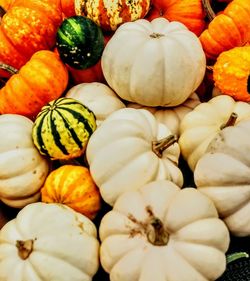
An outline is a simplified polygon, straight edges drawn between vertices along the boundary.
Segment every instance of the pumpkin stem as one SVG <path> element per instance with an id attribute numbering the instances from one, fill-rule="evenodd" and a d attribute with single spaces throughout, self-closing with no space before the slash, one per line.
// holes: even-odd
<path id="1" fill-rule="evenodd" d="M 153 217 L 150 222 L 148 226 L 147 234 L 147 238 L 150 243 L 156 246 L 163 246 L 167 244 L 169 240 L 169 236 L 167 232 L 165 230 L 163 224 L 160 219 Z"/>
<path id="2" fill-rule="evenodd" d="M 158 141 L 152 141 L 152 149 L 155 154 L 160 158 L 161 158 L 164 151 L 165 150 L 176 142 L 178 139 L 177 135 L 169 135 L 169 136 Z"/>
<path id="3" fill-rule="evenodd" d="M 0 7 L 0 19 L 3 17 L 6 12 L 4 8 L 1 6 Z"/>
<path id="4" fill-rule="evenodd" d="M 32 252 L 33 250 L 33 242 L 35 242 L 31 239 L 29 240 L 24 241 L 20 240 L 17 240 L 16 242 L 16 246 L 18 250 L 18 254 L 20 258 L 24 260 L 27 259 Z"/>
<path id="5" fill-rule="evenodd" d="M 156 38 L 156 39 L 164 36 L 164 34 L 152 32 L 154 33 L 150 34 L 151 39 L 152 38 Z"/>
<path id="6" fill-rule="evenodd" d="M 230 254 L 226 256 L 226 263 L 228 264 L 234 261 L 239 259 L 240 258 L 249 258 L 249 254 L 245 252 L 236 252 L 231 254 Z"/>
<path id="7" fill-rule="evenodd" d="M 18 73 L 18 70 L 11 66 L 0 62 L 0 69 L 6 70 L 8 72 L 13 75 Z"/>
<path id="8" fill-rule="evenodd" d="M 214 16 L 216 16 L 212 8 L 209 0 L 202 0 L 202 4 L 206 14 L 210 22 L 211 21 L 216 17 Z"/>
<path id="9" fill-rule="evenodd" d="M 220 127 L 221 130 L 225 128 L 230 126 L 234 126 L 235 123 L 237 119 L 238 115 L 237 113 L 233 112 L 232 113 L 229 118 L 227 122 Z"/>

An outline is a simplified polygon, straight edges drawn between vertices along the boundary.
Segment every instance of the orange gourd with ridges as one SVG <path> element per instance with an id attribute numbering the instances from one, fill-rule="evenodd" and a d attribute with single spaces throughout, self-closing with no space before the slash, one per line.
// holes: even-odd
<path id="1" fill-rule="evenodd" d="M 91 219 L 95 217 L 101 206 L 101 197 L 99 191 L 94 182 L 89 171 L 86 167 L 80 166 L 68 165 L 64 165 L 51 172 L 47 178 L 44 185 L 41 190 L 42 198 L 42 202 L 51 203 L 59 203 L 64 204 L 78 212 L 82 213 Z"/>
<path id="2" fill-rule="evenodd" d="M 42 50 L 35 53 L 27 63 L 22 67 L 18 73 L 13 75 L 7 82 L 5 86 L 0 91 L 0 114 L 6 114 L 8 113 L 24 115 L 32 119 L 36 116 L 42 107 L 50 101 L 60 97 L 67 86 L 68 82 L 68 73 L 65 66 L 54 52 L 47 50 Z"/>
<path id="3" fill-rule="evenodd" d="M 207 57 L 207 58 L 215 60 L 221 52 L 226 51 L 235 47 L 243 46 L 250 41 L 250 4 L 249 0 L 234 0 L 228 4 L 223 13 L 221 13 L 214 18 L 209 24 L 207 29 L 203 31 L 200 36 L 200 40 Z M 205 2 L 209 5 L 208 1 Z"/>

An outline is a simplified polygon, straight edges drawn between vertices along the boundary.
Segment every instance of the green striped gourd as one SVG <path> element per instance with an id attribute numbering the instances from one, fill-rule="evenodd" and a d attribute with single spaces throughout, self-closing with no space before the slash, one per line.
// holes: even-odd
<path id="1" fill-rule="evenodd" d="M 104 47 L 104 37 L 101 28 L 92 20 L 82 16 L 73 16 L 65 19 L 59 28 L 57 32 L 56 42 L 56 46 L 60 56 L 63 62 L 74 68 L 79 69 L 85 69 L 90 67 L 96 64 L 100 60 Z"/>
<path id="2" fill-rule="evenodd" d="M 71 98 L 62 97 L 52 101 L 45 105 L 37 116 L 33 126 L 32 135 L 34 143 L 42 155 L 46 155 L 53 160 L 60 159 L 66 159 L 64 160 L 75 158 L 80 156 L 84 153 L 89 138 L 96 128 L 96 121 L 94 113 L 81 103 Z"/>

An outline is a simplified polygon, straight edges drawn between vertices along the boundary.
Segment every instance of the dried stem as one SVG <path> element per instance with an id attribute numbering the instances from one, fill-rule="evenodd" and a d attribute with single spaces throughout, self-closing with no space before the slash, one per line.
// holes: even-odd
<path id="1" fill-rule="evenodd" d="M 23 241 L 21 240 L 17 240 L 16 242 L 16 246 L 18 250 L 18 254 L 20 258 L 24 260 L 27 259 L 32 252 L 33 250 L 33 243 L 34 241 L 30 239 L 30 240 Z"/>
<path id="2" fill-rule="evenodd" d="M 234 112 L 230 115 L 230 116 L 227 122 L 220 127 L 221 130 L 225 128 L 230 126 L 234 126 L 236 121 L 238 117 L 238 114 Z"/>
<path id="3" fill-rule="evenodd" d="M 216 14 L 214 12 L 212 8 L 209 0 L 202 0 L 202 4 L 208 19 L 210 20 L 208 21 L 212 21 L 215 18 Z"/>
<path id="4" fill-rule="evenodd" d="M 176 142 L 178 139 L 177 135 L 169 135 L 169 136 L 158 141 L 152 141 L 152 149 L 155 154 L 160 158 L 161 158 L 164 151 L 165 150 Z"/>

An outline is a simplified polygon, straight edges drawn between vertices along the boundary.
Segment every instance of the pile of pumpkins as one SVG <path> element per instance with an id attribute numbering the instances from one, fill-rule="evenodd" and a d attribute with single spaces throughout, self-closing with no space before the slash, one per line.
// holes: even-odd
<path id="1" fill-rule="evenodd" d="M 18 210 L 16 217 L 4 223 L 0 231 L 0 280 L 25 281 L 91 281 L 101 266 L 108 274 L 111 281 L 200 281 L 217 280 L 226 269 L 226 258 L 231 236 L 250 237 L 250 44 L 250 0 L 213 1 L 205 0 L 143 0 L 121 1 L 84 0 L 0 0 L 0 168 L 0 200 L 9 207 Z M 180 159 L 184 160 L 193 177 L 194 185 L 186 186 L 185 173 L 180 165 Z M 100 224 L 95 224 L 95 218 L 101 214 Z M 105 213 L 103 205 L 110 206 Z"/>

